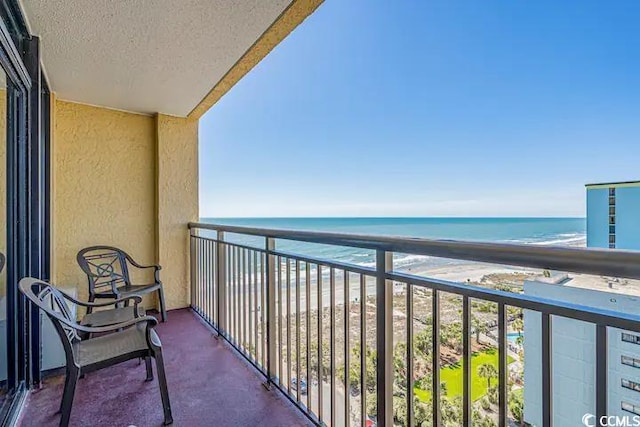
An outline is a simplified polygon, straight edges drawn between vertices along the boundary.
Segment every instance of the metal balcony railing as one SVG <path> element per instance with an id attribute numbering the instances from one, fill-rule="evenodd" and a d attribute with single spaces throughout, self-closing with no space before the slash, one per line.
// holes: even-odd
<path id="1" fill-rule="evenodd" d="M 393 253 L 400 253 L 635 279 L 640 278 L 640 252 L 498 244 L 253 228 L 199 223 L 190 223 L 191 276 L 191 306 L 267 378 L 266 384 L 277 388 L 314 422 L 333 426 L 364 425 L 394 426 L 394 399 L 403 399 L 405 425 L 415 426 L 416 408 L 415 384 L 414 299 L 416 292 L 429 293 L 430 304 L 430 332 L 430 395 L 429 418 L 432 426 L 442 426 L 441 353 L 441 295 L 456 295 L 461 301 L 462 345 L 462 412 L 460 421 L 465 427 L 472 424 L 471 366 L 472 354 L 472 302 L 483 301 L 496 305 L 497 329 L 493 334 L 497 342 L 497 420 L 500 427 L 508 426 L 508 308 L 513 307 L 540 313 L 542 338 L 541 344 L 542 426 L 551 426 L 553 421 L 552 328 L 555 316 L 595 324 L 595 420 L 607 414 L 608 383 L 607 340 L 609 327 L 640 333 L 640 316 L 393 271 Z M 360 248 L 375 251 L 375 267 L 367 267 L 281 251 L 275 245 L 281 240 Z M 400 360 L 394 352 L 394 302 L 403 301 L 406 318 L 403 327 L 406 340 Z M 259 243 L 239 243 L 227 238 L 230 234 L 250 236 Z M 393 364 L 402 364 L 404 376 L 398 377 Z M 403 289 L 400 297 L 393 289 Z"/>

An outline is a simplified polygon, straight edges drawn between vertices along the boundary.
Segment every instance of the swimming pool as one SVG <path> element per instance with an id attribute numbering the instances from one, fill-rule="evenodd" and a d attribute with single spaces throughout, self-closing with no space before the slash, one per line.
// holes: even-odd
<path id="1" fill-rule="evenodd" d="M 507 333 L 507 340 L 514 344 L 516 343 L 518 337 L 520 336 L 524 336 L 524 334 L 522 333 L 515 332 L 511 333 Z"/>

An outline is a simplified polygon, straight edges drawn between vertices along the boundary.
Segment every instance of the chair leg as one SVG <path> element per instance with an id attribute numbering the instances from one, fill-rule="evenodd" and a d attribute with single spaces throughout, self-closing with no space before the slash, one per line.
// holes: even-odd
<path id="1" fill-rule="evenodd" d="M 163 322 L 166 322 L 167 318 L 166 308 L 165 303 L 163 288 L 161 286 L 158 291 L 159 295 L 159 301 L 161 313 L 161 317 Z"/>
<path id="2" fill-rule="evenodd" d="M 69 385 L 70 378 L 70 374 L 68 369 L 66 369 L 65 375 L 65 379 L 63 391 L 63 395 L 61 399 L 60 404 L 58 411 L 58 413 L 62 413 L 63 409 L 64 400 L 65 392 L 68 389 Z"/>
<path id="3" fill-rule="evenodd" d="M 95 296 L 92 294 L 90 294 L 88 300 L 89 302 L 93 303 L 95 300 Z M 89 306 L 88 308 L 87 306 L 87 314 L 91 314 L 93 310 L 93 307 Z"/>
<path id="4" fill-rule="evenodd" d="M 61 407 L 61 414 L 60 427 L 68 427 L 72 408 L 76 385 L 78 381 L 80 374 L 80 370 L 75 367 L 67 370 L 67 376 L 65 381 L 65 385 L 63 397 Z"/>
<path id="5" fill-rule="evenodd" d="M 154 355 L 156 362 L 156 368 L 162 401 L 164 413 L 164 425 L 168 425 L 173 423 L 173 421 L 168 391 L 165 373 L 164 366 L 163 358 L 161 350 L 156 350 Z"/>
<path id="6" fill-rule="evenodd" d="M 151 358 L 149 357 L 145 357 L 146 372 L 147 376 L 145 381 L 152 381 L 153 379 L 153 374 Z"/>

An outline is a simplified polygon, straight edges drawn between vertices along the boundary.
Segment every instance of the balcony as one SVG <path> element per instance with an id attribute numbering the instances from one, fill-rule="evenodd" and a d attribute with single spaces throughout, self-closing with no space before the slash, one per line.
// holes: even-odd
<path id="1" fill-rule="evenodd" d="M 164 344 L 165 361 L 175 425 L 196 426 L 209 426 L 215 420 L 217 425 L 303 426 L 310 425 L 309 420 L 293 408 L 285 398 L 264 388 L 261 380 L 252 367 L 237 357 L 224 341 L 217 338 L 217 334 L 189 309 L 170 311 L 170 320 L 166 323 L 160 323 L 157 330 Z M 145 382 L 144 364 L 131 361 L 112 368 L 89 374 L 78 383 L 71 419 L 71 426 L 99 425 L 146 426 L 162 425 L 163 415 L 157 381 Z M 31 394 L 22 415 L 21 426 L 58 426 L 60 416 L 56 413 L 60 403 L 64 379 L 64 375 L 55 375 L 44 379 L 41 389 Z"/>
<path id="2" fill-rule="evenodd" d="M 538 269 L 631 278 L 640 277 L 640 252 L 541 247 L 264 229 L 193 223 L 189 225 L 191 308 L 171 311 L 169 321 L 157 327 L 164 345 L 168 383 L 176 425 L 251 425 L 325 425 L 332 426 L 413 425 L 433 426 L 472 425 L 576 425 L 586 414 L 627 416 L 634 407 L 623 393 L 636 393 L 629 380 L 620 388 L 620 371 L 635 369 L 632 357 L 620 358 L 620 352 L 640 341 L 640 315 L 582 305 L 546 294 L 569 276 L 544 274 L 537 278 Z M 160 425 L 163 420 L 157 384 L 144 382 L 144 365 L 129 362 L 88 375 L 80 382 L 71 418 L 72 425 Z M 395 269 L 393 259 L 399 253 L 518 266 L 526 277 L 523 293 L 500 284 L 497 289 L 486 284 L 454 282 Z M 46 377 L 40 390 L 31 393 L 21 421 L 22 426 L 57 425 L 63 376 Z M 300 243 L 352 247 L 375 254 L 375 266 L 349 264 L 287 250 L 287 241 Z M 516 329 L 527 338 L 523 345 L 509 339 Z"/>
<path id="3" fill-rule="evenodd" d="M 37 310 L 30 309 L 16 287 L 21 277 L 36 276 L 87 297 L 85 279 L 74 258 L 81 248 L 99 243 L 123 247 L 143 260 L 160 264 L 171 314 L 169 323 L 158 326 L 164 344 L 175 420 L 177 425 L 284 425 L 377 426 L 406 425 L 434 426 L 534 424 L 544 426 L 581 425 L 583 416 L 621 416 L 640 415 L 640 320 L 634 297 L 615 295 L 591 306 L 574 303 L 589 300 L 562 293 L 562 284 L 537 279 L 548 271 L 636 280 L 640 278 L 640 254 L 634 252 L 531 247 L 232 227 L 193 223 L 187 235 L 186 224 L 198 218 L 198 121 L 231 88 L 322 4 L 322 0 L 280 0 L 232 2 L 98 2 L 55 2 L 7 0 L 0 15 L 0 63 L 6 84 L 0 89 L 6 141 L 0 157 L 6 168 L 0 175 L 7 185 L 1 190 L 0 247 L 8 261 L 0 279 L 0 338 L 0 425 L 12 425 L 18 415 L 22 425 L 57 425 L 62 376 L 41 377 L 45 334 Z M 71 423 L 78 425 L 157 425 L 162 421 L 156 384 L 144 382 L 140 366 L 127 364 L 86 376 L 80 383 Z M 402 270 L 393 261 L 397 253 L 514 266 L 523 271 L 517 286 L 459 281 Z M 288 242 L 358 248 L 372 254 L 372 265 L 355 265 L 286 248 Z M 610 227 L 603 235 L 609 247 L 621 246 L 615 199 L 606 198 Z M 151 296 L 143 303 L 150 309 L 157 303 Z"/>

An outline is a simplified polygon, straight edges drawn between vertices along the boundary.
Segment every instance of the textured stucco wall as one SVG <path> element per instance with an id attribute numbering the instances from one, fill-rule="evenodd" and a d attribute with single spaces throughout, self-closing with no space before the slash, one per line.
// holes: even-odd
<path id="1" fill-rule="evenodd" d="M 54 110 L 53 157 L 53 242 L 54 284 L 65 287 L 77 286 L 82 299 L 87 298 L 87 282 L 76 262 L 76 254 L 83 247 L 99 244 L 107 244 L 123 248 L 142 264 L 154 264 L 156 255 L 155 224 L 155 122 L 153 117 L 122 112 L 57 100 Z"/>
<path id="2" fill-rule="evenodd" d="M 159 114 L 156 118 L 157 134 L 157 156 L 156 160 L 157 186 L 157 257 L 159 264 L 163 266 L 162 277 L 168 309 L 184 307 L 189 306 L 189 245 L 187 223 L 198 220 L 198 121 L 168 116 Z"/>

